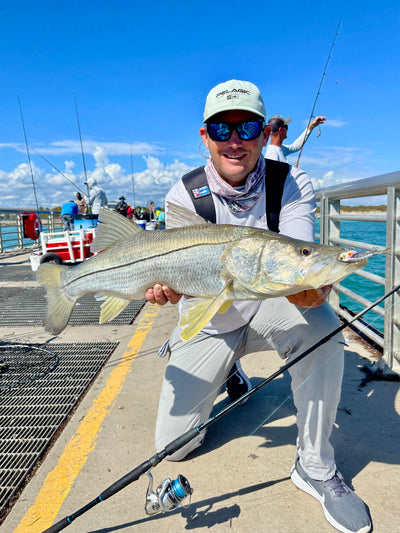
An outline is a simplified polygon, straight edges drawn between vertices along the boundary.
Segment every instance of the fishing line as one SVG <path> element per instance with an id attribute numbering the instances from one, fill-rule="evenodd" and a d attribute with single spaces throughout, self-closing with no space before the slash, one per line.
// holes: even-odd
<path id="1" fill-rule="evenodd" d="M 278 412 L 278 411 L 288 400 L 292 399 L 295 393 L 314 375 L 326 364 L 334 357 L 340 352 L 336 351 L 322 361 L 322 362 L 308 377 L 291 392 L 291 394 L 286 397 L 274 410 L 274 411 L 267 416 L 249 435 L 253 436 L 258 429 L 259 429 L 272 418 L 274 414 Z M 375 317 L 372 321 L 366 322 L 368 326 L 373 326 L 374 322 L 376 322 L 380 317 Z M 398 304 L 393 303 L 388 310 L 390 310 Z M 346 347 L 348 344 L 346 341 L 345 343 Z M 333 342 L 338 342 L 337 340 Z"/>
<path id="2" fill-rule="evenodd" d="M 138 479 L 142 475 L 157 465 L 166 457 L 173 454 L 187 444 L 212 424 L 239 405 L 248 398 L 264 386 L 287 370 L 317 348 L 329 340 L 346 327 L 362 316 L 373 307 L 393 294 L 400 289 L 400 283 L 375 302 L 348 321 L 331 332 L 318 342 L 306 350 L 279 369 L 239 398 L 201 424 L 190 429 L 169 443 L 165 448 L 148 459 L 111 485 L 106 489 L 96 498 L 77 511 L 73 514 L 66 517 L 47 529 L 42 533 L 57 533 L 69 525 L 77 518 L 92 508 L 99 503 L 107 499 Z"/>
<path id="3" fill-rule="evenodd" d="M 89 198 L 89 188 L 87 184 L 87 173 L 85 159 L 84 153 L 83 146 L 81 131 L 79 117 L 77 104 L 77 100 L 74 92 L 74 96 L 76 115 L 77 121 L 79 134 L 81 149 L 82 158 L 86 185 L 87 185 L 87 194 Z"/>
<path id="4" fill-rule="evenodd" d="M 197 412 L 199 407 L 211 396 L 221 389 L 226 383 L 230 377 L 229 374 L 226 379 L 219 384 L 214 388 L 203 398 L 196 404 L 195 404 L 187 414 Z M 277 350 L 267 340 L 257 351 L 259 352 L 263 350 L 268 347 L 273 350 Z M 343 319 L 343 323 L 340 327 L 342 330 L 355 321 L 356 321 L 356 315 L 351 321 L 347 321 Z M 303 317 L 309 312 L 311 308 L 306 308 L 300 311 L 300 316 Z M 379 319 L 379 317 L 375 317 L 372 321 L 368 322 L 367 321 L 367 325 L 373 325 L 373 323 Z M 383 300 L 378 300 L 370 306 L 371 309 Z M 363 316 L 361 315 L 368 312 L 369 308 L 365 308 L 358 316 Z M 169 430 L 170 430 L 178 426 L 178 422 L 170 426 Z M 327 360 L 324 360 L 319 366 L 317 370 L 323 366 Z M 302 386 L 301 383 L 292 393 L 296 392 L 298 388 Z M 390 308 L 391 309 L 398 304 L 393 303 Z M 283 405 L 291 396 L 290 396 L 281 404 Z M 244 353 L 243 357 L 250 354 L 249 353 Z M 284 333 L 282 331 L 277 338 Z M 174 361 L 179 361 L 180 358 L 178 358 Z M 338 341 L 333 340 L 336 344 Z M 184 354 L 180 357 L 184 358 Z M 307 382 L 307 378 L 303 383 Z M 165 434 L 159 437 L 162 438 Z M 385 299 L 385 296 L 381 298 Z"/>
<path id="5" fill-rule="evenodd" d="M 40 157 L 62 176 L 68 181 L 83 194 L 87 195 L 86 194 L 83 190 L 78 187 L 75 183 L 56 167 L 48 160 L 34 148 L 32 148 Z"/>
<path id="6" fill-rule="evenodd" d="M 54 370 L 59 365 L 59 358 L 55 353 L 38 346 L 27 344 L 6 343 L 2 342 L 0 345 L 0 354 L 1 362 L 0 371 L 0 390 L 25 385 L 30 382 L 37 380 L 45 376 Z"/>
<path id="7" fill-rule="evenodd" d="M 340 352 L 336 351 L 322 361 L 320 365 L 300 384 L 275 408 L 273 412 L 268 415 L 253 431 L 249 433 L 249 436 L 253 436 L 258 429 L 259 429 L 272 418 L 274 414 L 278 412 L 278 411 L 288 400 L 292 399 L 295 393 L 303 386 L 325 365 L 334 357 Z"/>
<path id="8" fill-rule="evenodd" d="M 307 129 L 311 122 L 318 98 L 321 93 L 320 92 L 324 79 L 331 56 L 332 51 L 338 34 L 339 28 L 341 24 L 341 20 L 340 18 L 331 46 L 325 66 L 322 76 L 314 102 L 311 112 L 309 120 L 307 125 Z M 298 168 L 301 155 L 305 144 L 309 136 L 306 135 L 301 147 L 297 160 L 296 164 L 296 168 Z"/>
<path id="9" fill-rule="evenodd" d="M 133 159 L 132 144 L 130 145 L 131 165 L 132 180 L 133 196 L 133 208 L 137 207 L 136 206 L 135 193 L 135 185 L 133 167 Z"/>
<path id="10" fill-rule="evenodd" d="M 21 104 L 19 96 L 17 96 L 18 100 L 19 107 L 21 119 L 23 130 L 25 142 L 26 149 L 29 165 L 32 182 L 34 194 L 36 205 L 37 212 L 39 212 L 39 206 L 36 192 L 36 188 L 34 178 L 31 160 L 30 155 L 27 138 L 24 121 Z"/>

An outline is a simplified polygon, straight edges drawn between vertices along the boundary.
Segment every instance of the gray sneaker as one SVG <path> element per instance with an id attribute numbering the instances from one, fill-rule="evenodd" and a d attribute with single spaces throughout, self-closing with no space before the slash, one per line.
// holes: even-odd
<path id="1" fill-rule="evenodd" d="M 309 477 L 304 471 L 297 460 L 291 472 L 291 479 L 296 486 L 315 498 L 321 503 L 325 517 L 332 526 L 344 533 L 368 533 L 371 529 L 371 522 L 369 512 L 365 503 L 345 483 L 341 474 L 337 470 L 333 477 L 327 481 L 318 481 Z"/>

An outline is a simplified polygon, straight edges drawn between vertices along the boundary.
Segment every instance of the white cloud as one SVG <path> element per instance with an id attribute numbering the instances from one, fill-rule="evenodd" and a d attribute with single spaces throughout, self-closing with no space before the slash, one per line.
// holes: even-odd
<path id="1" fill-rule="evenodd" d="M 87 178 L 93 177 L 105 191 L 110 202 L 117 200 L 121 194 L 125 195 L 130 203 L 133 203 L 133 183 L 135 188 L 135 200 L 137 205 L 147 205 L 151 199 L 158 205 L 163 205 L 165 196 L 168 191 L 182 176 L 193 168 L 183 162 L 176 160 L 170 164 L 164 164 L 159 158 L 151 156 L 144 157 L 147 169 L 135 173 L 127 172 L 119 163 L 110 163 L 107 151 L 104 146 L 97 144 L 92 154 L 95 160 L 95 168 L 87 171 Z M 39 206 L 52 208 L 60 205 L 66 201 L 74 198 L 78 189 L 85 191 L 85 176 L 83 171 L 74 173 L 75 163 L 67 159 L 60 171 L 47 172 L 32 163 L 32 169 Z M 0 193 L 2 200 L 2 207 L 35 208 L 36 204 L 29 164 L 19 164 L 14 170 L 8 172 L 0 170 Z"/>
<path id="2" fill-rule="evenodd" d="M 108 142 L 103 142 L 86 140 L 82 142 L 83 148 L 85 154 L 94 154 L 95 150 L 102 149 L 108 156 L 135 155 L 141 155 L 156 154 L 162 152 L 161 147 L 157 145 L 143 142 L 128 143 Z M 80 142 L 76 140 L 63 140 L 55 142 L 36 148 L 38 152 L 45 154 L 52 155 L 81 154 L 82 150 Z M 20 148 L 22 149 L 22 144 Z"/>
<path id="3" fill-rule="evenodd" d="M 327 119 L 325 123 L 324 122 L 324 126 L 337 128 L 345 126 L 347 123 L 348 122 L 332 119 Z"/>

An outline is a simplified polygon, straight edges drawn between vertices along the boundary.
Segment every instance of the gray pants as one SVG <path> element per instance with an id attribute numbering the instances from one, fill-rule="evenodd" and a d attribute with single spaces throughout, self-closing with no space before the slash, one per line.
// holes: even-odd
<path id="1" fill-rule="evenodd" d="M 290 360 L 301 353 L 337 327 L 340 323 L 327 302 L 318 308 L 306 309 L 290 304 L 285 297 L 263 300 L 259 310 L 249 324 L 229 333 L 218 335 L 199 334 L 190 341 L 184 342 L 179 338 L 180 328 L 175 329 L 170 340 L 171 354 L 166 371 L 160 398 L 155 438 L 157 452 L 161 451 L 166 445 L 189 429 L 202 423 L 208 419 L 215 400 L 234 362 L 247 353 L 263 349 L 275 349 L 281 357 Z M 336 469 L 333 449 L 329 441 L 340 397 L 344 358 L 343 336 L 339 334 L 311 353 L 289 370 L 294 401 L 297 411 L 298 440 L 297 447 L 301 465 L 310 477 L 320 480 L 331 479 Z M 166 459 L 178 461 L 182 459 L 191 451 L 202 444 L 204 432 Z"/>
<path id="2" fill-rule="evenodd" d="M 63 223 L 64 231 L 73 231 L 74 229 L 74 216 L 70 214 L 63 214 L 61 217 Z"/>

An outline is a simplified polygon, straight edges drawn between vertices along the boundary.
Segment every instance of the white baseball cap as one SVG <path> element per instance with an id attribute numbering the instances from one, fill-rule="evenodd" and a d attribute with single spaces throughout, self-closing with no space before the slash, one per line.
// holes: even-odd
<path id="1" fill-rule="evenodd" d="M 236 80 L 230 80 L 219 84 L 212 89 L 207 96 L 204 113 L 204 122 L 206 122 L 214 115 L 221 112 L 231 110 L 246 110 L 261 116 L 265 121 L 266 115 L 266 111 L 263 99 L 258 88 L 251 82 Z"/>

